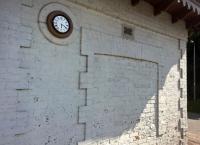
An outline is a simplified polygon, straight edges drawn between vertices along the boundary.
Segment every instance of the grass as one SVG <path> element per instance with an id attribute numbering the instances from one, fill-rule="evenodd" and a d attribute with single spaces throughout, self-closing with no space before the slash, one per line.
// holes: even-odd
<path id="1" fill-rule="evenodd" d="M 198 100 L 195 102 L 193 101 L 189 101 L 188 99 L 188 111 L 191 112 L 196 113 L 200 113 L 200 100 Z"/>

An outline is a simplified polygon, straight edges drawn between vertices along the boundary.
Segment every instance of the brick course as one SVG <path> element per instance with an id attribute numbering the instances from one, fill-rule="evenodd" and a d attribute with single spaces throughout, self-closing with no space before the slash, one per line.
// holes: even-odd
<path id="1" fill-rule="evenodd" d="M 186 65 L 186 48 L 187 32 L 182 21 L 172 25 L 170 17 L 166 12 L 157 17 L 153 17 L 153 8 L 142 0 L 138 6 L 132 7 L 129 0 L 120 1 L 108 0 L 87 1 L 77 0 L 16 0 L 18 1 L 9 0 L 0 2 L 0 68 L 0 107 L 0 145 L 70 145 L 97 145 L 101 144 L 120 145 L 145 145 L 186 144 L 185 134 L 187 130 Z M 74 35 L 64 43 L 58 40 L 49 41 L 46 36 L 41 30 L 38 18 L 41 11 L 46 5 L 51 9 L 67 9 L 75 22 Z M 127 40 L 122 37 L 122 28 L 125 24 L 134 28 L 134 39 Z"/>

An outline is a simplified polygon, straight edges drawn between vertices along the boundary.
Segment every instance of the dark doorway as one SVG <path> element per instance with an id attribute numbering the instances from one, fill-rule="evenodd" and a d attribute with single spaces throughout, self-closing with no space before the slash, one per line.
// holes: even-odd
<path id="1" fill-rule="evenodd" d="M 200 32 L 193 32 L 190 36 L 189 38 L 187 52 L 187 77 L 188 101 L 188 111 L 192 112 L 196 112 L 200 113 Z"/>

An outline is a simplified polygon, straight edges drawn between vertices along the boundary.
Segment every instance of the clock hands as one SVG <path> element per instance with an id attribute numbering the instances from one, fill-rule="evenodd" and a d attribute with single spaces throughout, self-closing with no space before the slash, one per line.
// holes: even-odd
<path id="1" fill-rule="evenodd" d="M 68 29 L 65 25 L 61 24 L 61 29 L 63 25 L 64 26 L 66 30 L 67 29 Z"/>

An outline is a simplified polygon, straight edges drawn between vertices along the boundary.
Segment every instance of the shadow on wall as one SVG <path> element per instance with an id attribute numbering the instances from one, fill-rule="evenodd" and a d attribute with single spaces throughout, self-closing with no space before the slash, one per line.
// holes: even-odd
<path id="1" fill-rule="evenodd" d="M 180 93 L 178 84 L 180 77 L 179 66 L 180 50 L 178 50 L 178 39 L 174 48 L 160 48 L 133 41 L 126 40 L 121 38 L 96 31 L 86 29 L 81 32 L 82 36 L 81 57 L 87 58 L 87 72 L 80 72 L 80 78 L 78 78 L 78 70 L 80 66 L 78 59 L 82 61 L 86 59 L 80 59 L 80 45 L 69 45 L 67 50 L 65 46 L 57 48 L 57 46 L 46 41 L 45 45 L 50 46 L 45 48 L 38 38 L 37 45 L 38 49 L 30 49 L 34 52 L 33 54 L 39 61 L 35 64 L 38 68 L 35 74 L 30 74 L 34 77 L 29 86 L 34 89 L 27 94 L 21 91 L 23 97 L 32 96 L 36 96 L 34 106 L 25 102 L 24 106 L 18 105 L 23 108 L 35 107 L 33 114 L 33 120 L 28 116 L 27 124 L 23 123 L 24 128 L 33 127 L 33 130 L 23 134 L 17 135 L 19 144 L 26 144 L 28 141 L 31 145 L 36 144 L 56 144 L 60 145 L 64 144 L 71 145 L 78 145 L 101 144 L 113 144 L 117 143 L 124 145 L 134 142 L 147 142 L 147 138 L 154 145 L 161 129 L 165 129 L 166 136 L 169 144 L 173 144 L 179 141 L 178 134 L 179 111 L 178 104 Z M 80 89 L 83 89 L 84 93 L 79 93 L 77 89 L 80 80 Z M 158 127 L 161 120 L 163 124 L 162 128 Z M 162 120 L 158 117 L 160 115 L 162 116 Z M 80 105 L 85 103 L 85 107 Z M 162 114 L 157 113 L 162 111 Z"/>
<path id="2" fill-rule="evenodd" d="M 71 61 L 75 58 L 80 60 L 80 54 L 74 52 L 69 55 L 71 50 L 74 50 L 74 45 L 69 45 L 70 50 L 63 47 L 57 48 L 52 44 L 48 48 L 43 48 L 44 45 L 37 41 L 38 49 L 31 49 L 39 61 L 36 64 L 38 68 L 33 79 L 30 84 L 33 89 L 29 93 L 21 91 L 20 97 L 35 96 L 34 101 L 34 106 L 26 102 L 19 106 L 21 109 L 35 107 L 33 114 L 33 121 L 29 115 L 26 123 L 20 122 L 28 129 L 32 127 L 35 129 L 21 135 L 17 135 L 19 143 L 41 144 L 50 142 L 53 144 L 70 144 L 68 145 L 82 144 L 86 145 L 99 143 L 106 144 L 112 144 L 119 143 L 123 145 L 133 142 L 146 142 L 147 139 L 154 144 L 158 136 L 160 129 L 165 128 L 166 137 L 168 136 L 168 142 L 179 142 L 178 133 L 179 111 L 178 104 L 180 93 L 178 84 L 180 77 L 179 66 L 180 50 L 177 49 L 178 41 L 174 49 L 164 48 L 158 48 L 133 41 L 127 40 L 99 32 L 88 30 L 83 30 L 82 35 L 81 53 L 83 58 L 87 54 L 87 72 L 80 72 L 80 80 L 79 80 L 77 71 L 80 66 L 79 61 Z M 84 93 L 77 94 L 78 81 L 80 81 L 80 89 L 85 89 Z M 160 121 L 164 121 L 161 128 L 159 126 Z M 78 44 L 76 49 L 80 51 L 80 48 Z M 84 104 L 84 99 L 86 107 L 79 104 Z M 162 120 L 158 117 L 161 114 Z M 79 105 L 79 115 L 77 109 Z M 50 45 L 48 41 L 46 45 Z M 162 114 L 157 113 L 162 111 Z M 154 59 L 159 61 L 153 61 Z"/>
<path id="3" fill-rule="evenodd" d="M 84 117 L 84 121 L 86 122 L 86 141 L 90 143 L 96 141 L 100 141 L 104 140 L 109 142 L 112 141 L 117 141 L 121 140 L 122 142 L 126 143 L 139 140 L 144 139 L 149 137 L 156 138 L 158 134 L 158 89 L 157 91 L 158 83 L 158 65 L 154 63 L 146 61 L 142 61 L 138 60 L 115 57 L 102 56 L 96 55 L 95 58 L 95 71 L 92 86 L 92 94 L 89 93 L 88 100 L 88 107 L 86 107 L 87 112 Z M 86 112 L 79 112 L 84 114 Z"/>
<path id="4" fill-rule="evenodd" d="M 1 3 L 2 11 L 6 10 L 5 21 L 5 29 L 3 24 L 1 28 L 2 34 L 6 34 L 1 40 L 1 55 L 0 64 L 4 67 L 2 77 L 4 87 L 1 91 L 3 106 L 1 111 L 0 140 L 0 144 L 25 145 L 76 145 L 78 141 L 81 144 L 112 144 L 127 145 L 134 141 L 147 142 L 147 139 L 155 141 L 160 129 L 166 128 L 167 136 L 169 135 L 168 142 L 177 139 L 178 118 L 180 114 L 178 104 L 180 93 L 178 83 L 180 76 L 180 72 L 178 64 L 180 56 L 178 40 L 137 27 L 135 27 L 135 41 L 123 39 L 117 36 L 121 36 L 121 23 L 117 16 L 115 20 L 101 13 L 82 8 L 68 6 L 68 1 L 64 0 L 58 0 L 63 7 L 67 5 L 66 9 L 71 9 L 80 21 L 79 26 L 73 28 L 77 35 L 73 41 L 67 45 L 59 45 L 47 40 L 38 27 L 38 15 L 40 8 L 47 4 L 50 0 L 40 1 L 36 0 L 32 1 L 28 1 L 22 0 L 24 4 L 19 7 L 23 13 L 13 10 L 18 9 L 19 3 L 9 0 Z M 93 5 L 104 3 L 109 10 L 111 5 L 115 9 L 117 5 L 123 8 L 124 12 L 127 9 L 131 10 L 130 0 L 94 1 Z M 151 7 L 143 5 L 136 10 L 145 14 L 150 10 L 149 16 L 153 17 Z M 130 11 L 126 16 L 132 15 L 129 20 L 139 17 L 134 11 Z M 53 2 L 49 7 L 61 10 L 62 7 L 56 7 Z M 90 28 L 87 32 L 87 30 L 80 31 L 80 26 L 84 29 Z M 10 23 L 10 19 L 16 20 L 16 23 Z M 161 121 L 165 121 L 161 127 L 158 126 Z M 24 22 L 27 26 L 21 26 L 20 22 Z M 101 32 L 94 32 L 91 28 L 96 29 Z M 106 33 L 114 33 L 117 37 Z M 87 68 L 87 72 L 79 72 Z M 159 19 L 159 26 L 163 18 Z M 80 89 L 77 87 L 80 80 Z M 158 46 L 153 46 L 158 41 Z M 162 115 L 162 120 L 157 116 Z M 125 5 L 119 5 L 122 1 Z M 17 20 L 18 17 L 23 20 Z"/>
<path id="5" fill-rule="evenodd" d="M 166 52 L 171 50 L 157 50 L 161 48 L 153 48 L 152 51 L 155 58 L 151 57 L 152 53 L 146 53 L 146 49 L 138 49 L 133 47 L 139 47 L 128 40 L 121 40 L 112 36 L 108 36 L 98 33 L 92 34 L 88 31 L 88 35 L 83 33 L 83 44 L 85 39 L 90 39 L 90 36 L 95 36 L 91 45 L 92 46 L 82 44 L 82 52 L 86 49 L 94 51 L 88 55 L 88 69 L 86 73 L 88 77 L 83 77 L 83 81 L 81 81 L 81 88 L 85 88 L 87 92 L 86 101 L 86 106 L 80 108 L 79 115 L 79 123 L 85 123 L 85 141 L 78 144 L 93 144 L 96 142 L 106 144 L 115 144 L 113 143 L 127 144 L 136 141 L 144 141 L 148 138 L 153 143 L 159 135 L 161 129 L 166 128 L 164 133 L 171 134 L 169 140 L 173 142 L 179 142 L 178 135 L 172 132 L 179 132 L 179 119 L 180 115 L 178 105 L 180 96 L 179 83 L 180 75 L 178 62 L 180 57 L 180 51 L 176 48 L 170 57 Z M 159 56 L 154 55 L 158 52 L 163 53 L 161 58 L 165 59 L 164 66 L 152 60 Z M 142 52 L 141 57 L 139 53 L 137 57 L 134 52 Z M 158 126 L 161 121 L 163 123 L 162 128 Z M 160 115 L 162 116 L 162 120 L 158 120 Z M 87 30 L 82 32 L 87 34 Z M 159 105 L 160 101 L 162 101 L 162 105 Z M 162 115 L 158 113 L 162 111 Z M 147 54 L 146 59 L 144 54 Z"/>
<path id="6" fill-rule="evenodd" d="M 148 133 L 144 136 L 156 135 L 156 123 L 157 119 L 156 115 L 157 87 L 157 73 L 157 64 L 145 61 L 142 61 L 133 59 L 114 56 L 95 55 L 94 63 L 95 69 L 94 67 L 95 72 L 93 76 L 92 84 L 92 90 L 88 89 L 88 92 L 92 91 L 93 96 L 89 94 L 87 98 L 88 100 L 87 104 L 88 106 L 87 113 L 85 117 L 86 125 L 86 137 L 92 138 L 99 137 L 108 137 L 119 136 L 122 132 L 126 131 L 130 131 L 130 128 L 135 128 L 136 124 L 140 122 L 144 123 L 144 133 Z"/>

